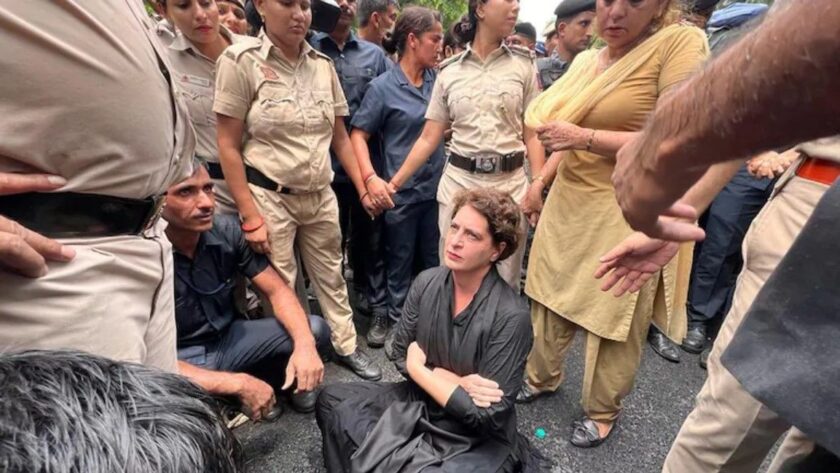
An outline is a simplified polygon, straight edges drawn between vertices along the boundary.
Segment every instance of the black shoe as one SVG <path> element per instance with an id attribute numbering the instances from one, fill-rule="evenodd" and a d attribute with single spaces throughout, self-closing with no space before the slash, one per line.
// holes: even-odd
<path id="1" fill-rule="evenodd" d="M 665 359 L 671 362 L 677 363 L 681 362 L 678 347 L 660 331 L 654 327 L 651 327 L 648 334 L 648 341 L 656 353 Z"/>
<path id="2" fill-rule="evenodd" d="M 525 404 L 533 402 L 537 398 L 547 393 L 541 392 L 536 390 L 532 387 L 524 380 L 520 389 L 514 401 L 519 404 Z"/>
<path id="3" fill-rule="evenodd" d="M 281 417 L 284 412 L 283 406 L 279 403 L 275 403 L 275 405 L 262 419 L 263 422 L 273 422 L 277 420 Z"/>
<path id="4" fill-rule="evenodd" d="M 592 419 L 586 417 L 580 421 L 576 421 L 572 424 L 573 430 L 570 439 L 570 443 L 575 446 L 581 448 L 592 448 L 601 445 L 612 433 L 615 429 L 615 422 L 612 426 L 610 430 L 604 438 L 600 437 L 598 426 Z"/>
<path id="5" fill-rule="evenodd" d="M 392 362 L 396 360 L 396 356 L 394 352 L 394 345 L 393 347 L 395 336 L 396 331 L 393 327 L 389 332 L 385 340 L 384 347 L 384 351 L 386 356 L 388 360 Z"/>
<path id="6" fill-rule="evenodd" d="M 372 361 L 361 349 L 357 348 L 352 354 L 344 356 L 338 355 L 337 357 L 337 361 L 346 366 L 358 376 L 366 380 L 373 381 L 379 381 L 382 377 L 382 371 L 374 365 Z"/>
<path id="7" fill-rule="evenodd" d="M 702 369 L 706 370 L 707 368 L 707 364 L 709 356 L 711 351 L 711 347 L 709 347 L 704 349 L 700 355 L 699 360 L 699 365 Z"/>
<path id="8" fill-rule="evenodd" d="M 291 407 L 296 411 L 300 413 L 309 413 L 314 411 L 318 395 L 317 389 L 312 391 L 302 391 L 298 393 L 292 393 L 289 397 Z"/>
<path id="9" fill-rule="evenodd" d="M 705 325 L 698 325 L 693 327 L 689 328 L 681 346 L 684 351 L 693 354 L 698 354 L 702 353 L 706 346 L 707 338 L 707 331 Z"/>
<path id="10" fill-rule="evenodd" d="M 383 347 L 390 330 L 392 323 L 386 311 L 379 310 L 375 310 L 372 324 L 367 334 L 366 339 L 369 347 L 375 348 L 379 348 Z"/>

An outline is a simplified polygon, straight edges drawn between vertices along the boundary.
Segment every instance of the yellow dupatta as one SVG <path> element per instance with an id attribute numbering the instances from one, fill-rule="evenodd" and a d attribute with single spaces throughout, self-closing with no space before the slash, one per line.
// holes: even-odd
<path id="1" fill-rule="evenodd" d="M 649 60 L 666 43 L 673 40 L 676 35 L 685 29 L 685 25 L 675 24 L 664 28 L 647 39 L 599 75 L 597 74 L 598 50 L 586 51 L 578 55 L 565 75 L 531 103 L 525 113 L 525 125 L 533 129 L 554 121 L 564 121 L 575 124 L 582 122 L 592 109 Z M 676 343 L 681 343 L 686 331 L 687 319 L 685 312 L 693 249 L 693 244 L 685 244 L 672 262 L 675 266 L 675 279 L 664 285 L 664 292 L 657 295 L 653 323 Z M 666 282 L 661 279 L 658 285 Z"/>
<path id="2" fill-rule="evenodd" d="M 671 40 L 685 25 L 675 24 L 664 28 L 647 39 L 599 75 L 597 75 L 597 58 L 600 50 L 589 50 L 581 53 L 577 56 L 564 76 L 530 103 L 525 114 L 525 124 L 533 129 L 553 121 L 564 121 L 577 124 L 602 100 L 627 78 L 636 71 L 665 43 Z"/>

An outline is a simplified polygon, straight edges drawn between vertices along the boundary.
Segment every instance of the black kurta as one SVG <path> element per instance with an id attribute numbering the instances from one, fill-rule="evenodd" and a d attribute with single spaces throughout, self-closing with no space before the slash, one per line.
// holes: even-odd
<path id="1" fill-rule="evenodd" d="M 317 419 L 323 435 L 325 463 L 330 472 L 340 472 L 519 471 L 523 466 L 536 467 L 528 441 L 517 433 L 514 399 L 521 385 L 525 362 L 533 341 L 528 307 L 520 297 L 507 285 L 494 268 L 488 273 L 470 304 L 457 317 L 452 317 L 454 290 L 451 272 L 441 266 L 421 273 L 411 286 L 395 336 L 394 347 L 397 368 L 408 380 L 401 383 L 353 383 L 327 386 L 319 397 Z M 441 407 L 408 377 L 404 367 L 407 348 L 415 339 L 427 356 L 427 365 L 448 370 L 460 376 L 475 374 L 496 381 L 504 393 L 503 400 L 486 409 L 477 407 L 464 389 L 458 387 L 445 407 Z"/>

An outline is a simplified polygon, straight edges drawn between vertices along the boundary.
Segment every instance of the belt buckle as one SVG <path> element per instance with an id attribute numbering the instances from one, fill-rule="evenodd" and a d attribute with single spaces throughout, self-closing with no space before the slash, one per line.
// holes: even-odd
<path id="1" fill-rule="evenodd" d="M 166 203 L 166 194 L 152 197 L 153 205 L 148 214 L 144 223 L 142 233 L 149 231 L 153 227 L 154 227 L 159 220 Z"/>
<path id="2" fill-rule="evenodd" d="M 486 155 L 484 156 L 477 156 L 475 159 L 475 166 L 476 172 L 486 174 L 490 174 L 496 172 L 500 160 L 498 156 L 490 155 Z"/>

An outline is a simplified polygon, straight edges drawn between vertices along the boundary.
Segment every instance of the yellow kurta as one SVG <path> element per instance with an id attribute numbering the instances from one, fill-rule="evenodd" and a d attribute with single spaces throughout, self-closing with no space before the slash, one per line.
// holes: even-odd
<path id="1" fill-rule="evenodd" d="M 526 289 L 527 295 L 561 316 L 600 337 L 622 342 L 627 339 L 637 301 L 655 299 L 653 321 L 672 338 L 681 340 L 685 330 L 684 306 L 691 261 L 691 246 L 686 246 L 676 258 L 636 294 L 629 294 L 619 298 L 600 290 L 600 282 L 593 278 L 600 257 L 632 233 L 617 204 L 611 178 L 616 159 L 581 151 L 566 152 L 550 191 L 537 228 L 529 262 Z M 640 131 L 660 96 L 698 70 L 707 57 L 708 47 L 704 37 L 696 28 L 681 27 L 668 41 L 661 43 L 650 57 L 589 110 L 576 125 L 597 130 Z M 594 78 L 598 55 L 593 52 L 579 56 L 584 77 Z"/>

